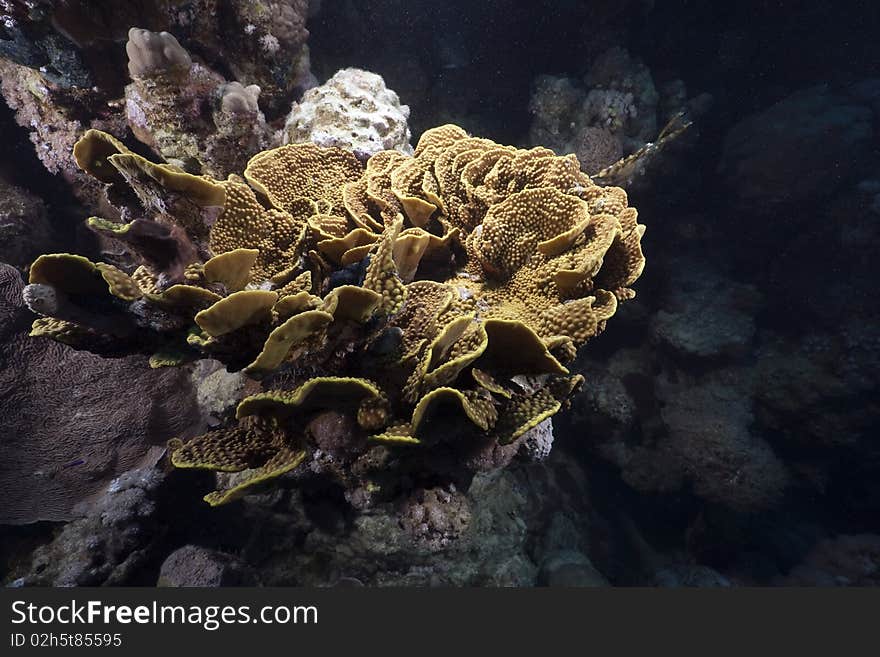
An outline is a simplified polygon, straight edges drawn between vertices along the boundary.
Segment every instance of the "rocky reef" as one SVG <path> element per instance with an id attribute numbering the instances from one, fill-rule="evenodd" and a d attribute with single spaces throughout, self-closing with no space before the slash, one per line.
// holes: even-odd
<path id="1" fill-rule="evenodd" d="M 53 242 L 54 237 L 48 217 L 48 210 L 45 203 L 38 197 L 0 177 L 0 252 L 3 262 L 16 267 L 27 267 L 45 246 Z"/>
<path id="2" fill-rule="evenodd" d="M 249 156 L 267 146 L 271 131 L 263 118 L 278 119 L 289 109 L 292 100 L 316 82 L 310 72 L 306 28 L 308 0 L 282 0 L 258 3 L 218 0 L 203 2 L 168 3 L 160 0 L 127 4 L 123 9 L 116 2 L 11 2 L 0 9 L 4 27 L 0 39 L 0 91 L 34 144 L 37 155 L 50 172 L 65 176 L 77 197 L 97 211 L 100 207 L 99 191 L 88 176 L 83 176 L 72 158 L 72 146 L 86 128 L 105 129 L 125 139 L 130 134 L 178 166 L 196 173 L 208 172 L 221 176 L 242 169 Z"/>

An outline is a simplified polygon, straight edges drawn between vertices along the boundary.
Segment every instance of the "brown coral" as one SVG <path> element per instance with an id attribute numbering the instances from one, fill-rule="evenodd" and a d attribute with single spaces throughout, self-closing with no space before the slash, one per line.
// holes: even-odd
<path id="1" fill-rule="evenodd" d="M 589 126 L 584 126 L 575 134 L 574 141 L 576 154 L 584 170 L 590 172 L 598 172 L 612 165 L 623 158 L 623 146 L 620 139 L 605 127 Z"/>
<path id="2" fill-rule="evenodd" d="M 138 311 L 138 327 L 159 328 L 165 340 L 193 358 L 202 351 L 254 376 L 288 382 L 278 390 L 249 397 L 238 408 L 239 425 L 213 431 L 190 443 L 172 442 L 174 464 L 238 473 L 205 499 L 214 504 L 228 501 L 254 484 L 293 470 L 299 463 L 318 458 L 317 471 L 330 472 L 346 484 L 381 491 L 373 481 L 386 475 L 365 463 L 368 443 L 406 450 L 396 468 L 430 470 L 432 459 L 447 463 L 450 453 L 466 470 L 478 454 L 502 447 L 511 458 L 522 436 L 560 410 L 584 380 L 564 367 L 580 346 L 603 329 L 642 271 L 641 226 L 622 189 L 594 185 L 573 156 L 560 157 L 544 147 L 522 150 L 471 137 L 454 125 L 426 131 L 411 158 L 396 151 L 380 151 L 364 164 L 342 149 L 295 143 L 253 156 L 241 177 L 219 182 L 146 163 L 110 138 L 89 137 L 88 169 L 110 186 L 132 185 L 142 196 L 141 180 L 119 161 L 126 157 L 165 194 L 173 193 L 198 207 L 200 189 L 223 191 L 223 210 L 211 226 L 192 225 L 201 215 L 193 211 L 181 226 L 199 248 L 184 272 L 185 284 L 169 286 L 142 269 L 132 275 L 68 256 L 41 260 L 31 277 L 69 297 L 76 282 L 79 296 L 114 295 L 121 310 Z M 330 467 L 306 427 L 313 416 L 329 411 L 349 413 L 365 464 Z M 102 327 L 85 322 L 65 330 L 63 338 L 71 343 Z M 62 281 L 42 271 L 56 261 L 76 273 Z M 161 311 L 181 317 L 183 324 L 160 324 L 153 314 Z M 377 370 L 384 373 L 378 382 L 369 381 Z M 201 329 L 185 332 L 188 320 Z M 165 350 L 156 362 L 170 363 Z"/>
<path id="3" fill-rule="evenodd" d="M 129 60 L 128 67 L 130 75 L 134 78 L 143 78 L 151 76 L 171 74 L 175 72 L 187 73 L 192 63 L 188 52 L 182 47 L 174 36 L 167 32 L 154 33 L 148 30 L 132 27 L 129 31 L 126 50 Z"/>
<path id="4" fill-rule="evenodd" d="M 288 211 L 298 199 L 305 198 L 324 201 L 327 205 L 325 213 L 346 216 L 342 193 L 345 183 L 356 181 L 362 175 L 363 167 L 351 153 L 335 147 L 323 148 L 310 144 L 295 144 L 283 146 L 258 154 L 250 160 L 244 174 L 245 178 L 256 190 L 265 195 L 272 205 L 280 210 Z"/>

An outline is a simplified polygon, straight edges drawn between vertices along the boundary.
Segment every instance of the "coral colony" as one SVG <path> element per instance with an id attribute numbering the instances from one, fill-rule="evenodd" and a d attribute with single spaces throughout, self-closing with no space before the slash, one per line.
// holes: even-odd
<path id="1" fill-rule="evenodd" d="M 306 143 L 286 145 L 254 155 L 242 173 L 221 181 L 147 161 L 104 132 L 88 131 L 74 147 L 78 165 L 107 185 L 108 198 L 139 200 L 142 208 L 120 209 L 121 214 L 140 217 L 125 224 L 92 217 L 87 224 L 99 234 L 123 241 L 141 260 L 132 272 L 71 254 L 44 254 L 33 263 L 25 296 L 36 313 L 31 334 L 107 355 L 147 349 L 154 367 L 179 365 L 208 355 L 265 382 L 266 391 L 242 399 L 233 424 L 187 441 L 170 441 L 172 464 L 235 474 L 205 499 L 217 505 L 235 498 L 251 485 L 290 472 L 311 458 L 329 458 L 341 483 L 382 493 L 391 472 L 444 479 L 479 470 L 489 453 L 494 467 L 510 460 L 538 426 L 562 408 L 584 379 L 566 368 L 579 347 L 603 329 L 644 268 L 640 240 L 644 230 L 621 188 L 595 186 L 573 156 L 559 157 L 546 148 L 517 149 L 470 136 L 454 124 L 426 131 L 411 157 L 393 149 L 378 151 L 363 164 L 348 151 Z M 348 416 L 349 439 L 329 445 L 309 422 L 324 410 Z"/>
<path id="2" fill-rule="evenodd" d="M 226 82 L 194 62 L 171 34 L 131 28 L 127 48 L 132 83 L 126 87 L 126 117 L 135 135 L 167 160 L 159 165 L 133 152 L 107 132 L 89 129 L 72 148 L 76 165 L 96 180 L 121 221 L 91 216 L 86 225 L 104 239 L 120 241 L 135 258 L 129 270 L 69 253 L 43 254 L 33 262 L 23 296 L 35 314 L 31 335 L 107 356 L 147 352 L 153 368 L 176 366 L 210 356 L 262 383 L 262 391 L 240 400 L 232 423 L 191 439 L 173 438 L 168 444 L 173 466 L 225 472 L 206 499 L 212 506 L 231 501 L 255 485 L 316 461 L 346 488 L 369 491 L 369 497 L 394 496 L 401 480 L 463 483 L 482 468 L 504 466 L 528 441 L 549 441 L 546 421 L 567 404 L 584 379 L 567 368 L 581 345 L 603 330 L 645 266 L 640 244 L 644 230 L 621 188 L 596 186 L 573 155 L 559 156 L 547 148 L 518 149 L 473 136 L 451 123 L 426 131 L 413 152 L 408 147 L 407 109 L 376 75 L 354 69 L 341 70 L 327 85 L 309 92 L 287 118 L 282 145 L 239 160 L 268 143 L 270 136 L 256 102 L 261 88 Z M 339 98 L 354 98 L 366 133 L 313 135 L 323 112 L 341 112 Z M 217 97 L 212 128 L 182 130 L 200 97 Z M 346 428 L 344 437 L 323 435 L 317 417 L 333 411 Z"/>

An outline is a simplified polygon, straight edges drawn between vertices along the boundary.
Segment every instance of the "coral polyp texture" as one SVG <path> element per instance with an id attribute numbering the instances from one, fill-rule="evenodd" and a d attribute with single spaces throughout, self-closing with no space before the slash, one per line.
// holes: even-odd
<path id="1" fill-rule="evenodd" d="M 364 162 L 346 150 L 307 143 L 286 145 L 254 155 L 242 174 L 218 180 L 147 161 L 104 132 L 89 131 L 78 142 L 75 155 L 79 166 L 105 184 L 126 225 L 92 217 L 87 224 L 106 238 L 120 241 L 140 262 L 132 271 L 70 254 L 43 255 L 33 263 L 24 297 L 39 317 L 31 333 L 105 355 L 147 350 L 156 368 L 212 357 L 260 382 L 263 390 L 242 400 L 231 423 L 188 441 L 170 440 L 171 462 L 178 467 L 218 471 L 218 489 L 205 497 L 212 505 L 231 501 L 257 483 L 289 473 L 319 472 L 335 478 L 360 505 L 396 496 L 406 486 L 464 485 L 476 471 L 507 465 L 535 432 L 547 434 L 546 420 L 562 409 L 584 380 L 567 368 L 581 346 L 602 331 L 620 302 L 630 298 L 644 264 L 640 243 L 644 230 L 623 189 L 594 185 L 573 155 L 559 156 L 547 148 L 518 149 L 469 135 L 454 124 L 425 131 L 412 156 L 393 150 L 379 151 Z"/>
<path id="2" fill-rule="evenodd" d="M 410 132 L 407 122 L 410 113 L 409 106 L 401 104 L 398 94 L 387 88 L 383 77 L 371 72 L 348 67 L 337 72 L 323 85 L 308 90 L 300 101 L 294 103 L 283 130 L 283 141 L 287 143 L 312 142 L 322 146 L 338 146 L 368 156 L 382 150 L 394 149 L 411 155 Z"/>

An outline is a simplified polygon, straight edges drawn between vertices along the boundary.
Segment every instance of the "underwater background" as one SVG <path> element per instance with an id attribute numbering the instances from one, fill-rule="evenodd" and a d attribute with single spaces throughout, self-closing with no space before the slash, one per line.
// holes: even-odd
<path id="1" fill-rule="evenodd" d="M 170 0 L 0 0 L 0 328 L 0 565 L 5 585 L 608 586 L 872 586 L 880 582 L 880 439 L 878 431 L 880 180 L 880 11 L 869 3 L 612 1 Z"/>

